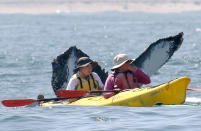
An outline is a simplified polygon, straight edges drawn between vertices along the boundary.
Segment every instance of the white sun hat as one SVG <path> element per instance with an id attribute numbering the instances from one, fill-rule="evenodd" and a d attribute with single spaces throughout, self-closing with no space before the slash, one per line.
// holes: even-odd
<path id="1" fill-rule="evenodd" d="M 129 58 L 127 54 L 118 54 L 118 55 L 114 57 L 113 61 L 114 63 L 114 67 L 113 65 L 112 70 L 116 69 L 120 67 L 124 64 L 129 61 L 131 61 L 133 60 Z"/>

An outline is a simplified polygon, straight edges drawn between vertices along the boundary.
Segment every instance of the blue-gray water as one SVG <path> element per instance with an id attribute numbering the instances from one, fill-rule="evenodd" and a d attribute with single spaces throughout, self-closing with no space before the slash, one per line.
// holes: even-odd
<path id="1" fill-rule="evenodd" d="M 97 13 L 81 13 L 59 14 L 40 15 L 8 14 L 0 14 L 0 100 L 9 99 L 24 99 L 31 98 L 36 99 L 38 94 L 44 94 L 46 98 L 55 97 L 51 85 L 51 78 L 52 72 L 51 63 L 54 58 L 59 55 L 71 46 L 75 45 L 90 56 L 94 60 L 98 61 L 100 65 L 108 70 L 112 67 L 112 61 L 114 56 L 119 53 L 126 53 L 133 58 L 138 56 L 153 42 L 157 40 L 171 35 L 175 35 L 180 32 L 184 32 L 184 41 L 182 46 L 174 55 L 170 61 L 159 70 L 156 74 L 151 77 L 152 85 L 157 85 L 182 76 L 189 76 L 191 79 L 190 88 L 201 88 L 200 82 L 201 74 L 201 11 L 196 12 L 172 13 L 167 14 L 153 13 L 142 13 L 138 12 L 132 13 L 109 12 Z M 52 131 L 56 130 L 60 131 L 69 130 L 88 130 L 92 131 L 115 130 L 123 131 L 144 130 L 201 130 L 200 120 L 201 114 L 201 110 L 200 106 L 175 106 L 153 107 L 142 107 L 138 108 L 132 107 L 112 107 L 65 106 L 48 108 L 40 107 L 32 107 L 8 108 L 0 104 L 0 130 L 13 131 L 25 131 L 48 130 Z M 187 104 L 197 104 L 201 103 L 201 92 L 197 91 L 187 91 Z"/>

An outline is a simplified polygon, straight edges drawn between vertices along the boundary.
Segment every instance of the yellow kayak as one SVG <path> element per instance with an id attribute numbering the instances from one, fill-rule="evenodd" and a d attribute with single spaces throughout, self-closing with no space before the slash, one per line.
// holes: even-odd
<path id="1" fill-rule="evenodd" d="M 186 96 L 186 91 L 187 87 L 190 82 L 190 78 L 188 77 L 182 77 L 177 79 L 176 79 L 166 83 L 153 87 L 146 87 L 138 89 L 135 89 L 123 91 L 110 98 L 106 99 L 102 96 L 98 96 L 90 97 L 83 98 L 71 103 L 67 101 L 63 101 L 55 102 L 54 101 L 50 102 L 44 102 L 39 105 L 44 107 L 49 106 L 70 105 L 74 105 L 95 106 L 119 106 L 140 107 L 148 107 L 152 106 L 157 105 L 181 104 L 185 102 Z"/>

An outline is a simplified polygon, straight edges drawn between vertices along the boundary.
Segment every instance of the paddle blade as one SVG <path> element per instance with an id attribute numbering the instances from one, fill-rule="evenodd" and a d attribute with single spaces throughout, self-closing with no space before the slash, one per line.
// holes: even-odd
<path id="1" fill-rule="evenodd" d="M 23 99 L 19 100 L 3 100 L 2 103 L 4 106 L 9 107 L 16 107 L 29 105 L 35 103 L 33 102 L 37 102 L 37 100 L 31 99 Z"/>
<path id="2" fill-rule="evenodd" d="M 56 90 L 56 95 L 60 97 L 67 98 L 72 98 L 84 96 L 88 94 L 89 92 L 90 91 L 80 90 L 58 90 L 57 92 Z"/>
<path id="3" fill-rule="evenodd" d="M 197 91 L 201 91 L 201 89 L 199 89 L 187 88 L 187 90 Z"/>

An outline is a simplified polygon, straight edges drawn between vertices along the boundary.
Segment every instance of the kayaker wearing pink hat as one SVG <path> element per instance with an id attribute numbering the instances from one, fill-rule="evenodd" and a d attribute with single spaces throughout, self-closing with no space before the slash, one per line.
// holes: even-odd
<path id="1" fill-rule="evenodd" d="M 140 88 L 140 84 L 148 84 L 151 82 L 149 76 L 144 73 L 143 71 L 136 67 L 129 64 L 134 60 L 132 60 L 125 54 L 120 54 L 114 57 L 114 65 L 112 68 L 113 73 L 109 75 L 105 83 L 104 90 L 122 90 L 127 89 Z M 111 97 L 112 96 L 116 94 L 112 92 L 113 93 L 104 93 L 104 97 L 107 98 Z"/>
<path id="2" fill-rule="evenodd" d="M 75 67 L 74 72 L 75 74 L 71 77 L 67 86 L 67 90 L 90 90 L 88 91 L 98 90 L 102 89 L 104 85 L 103 84 L 100 78 L 97 73 L 93 72 L 92 73 L 92 69 L 97 65 L 97 62 L 93 61 L 88 57 L 82 57 L 78 59 L 76 69 Z"/>

